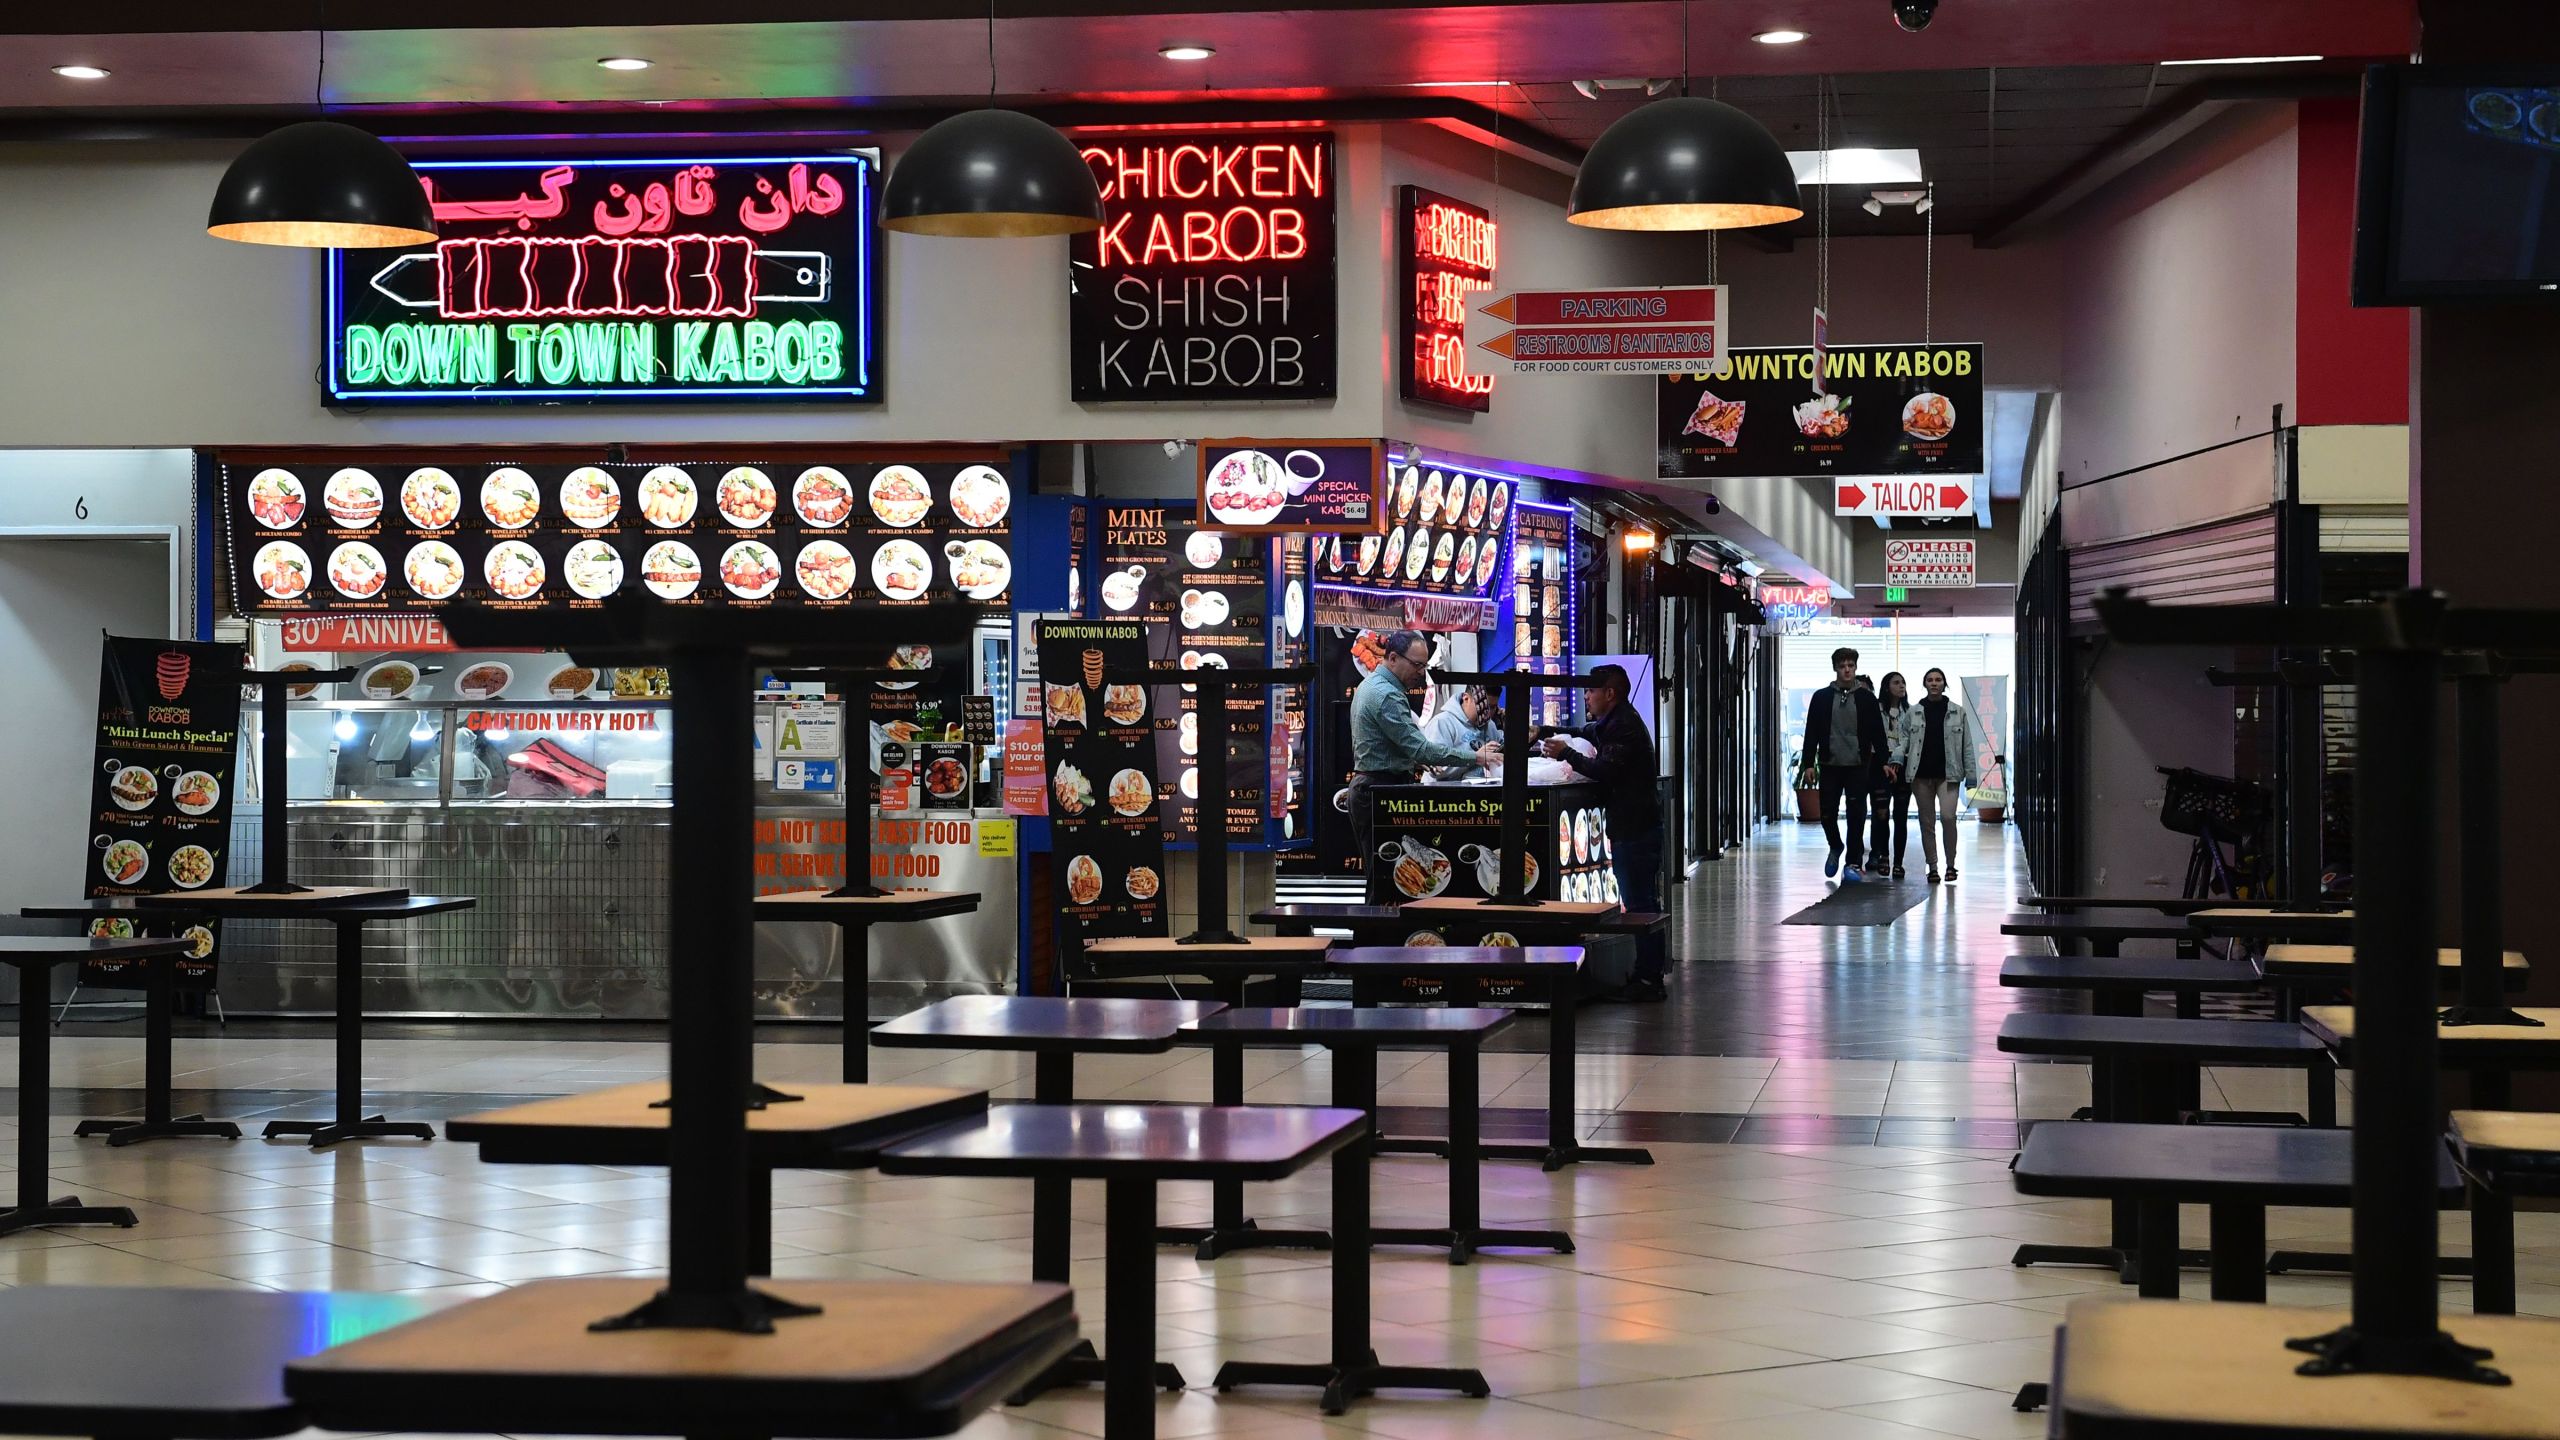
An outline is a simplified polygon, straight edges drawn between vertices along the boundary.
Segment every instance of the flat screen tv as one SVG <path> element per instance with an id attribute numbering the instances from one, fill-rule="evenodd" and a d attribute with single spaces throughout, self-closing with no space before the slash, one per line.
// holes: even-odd
<path id="1" fill-rule="evenodd" d="M 2560 300 L 2560 66 L 2471 67 L 2393 65 L 2370 68 L 2364 83 L 2355 223 L 2353 301 L 2364 306 Z"/>

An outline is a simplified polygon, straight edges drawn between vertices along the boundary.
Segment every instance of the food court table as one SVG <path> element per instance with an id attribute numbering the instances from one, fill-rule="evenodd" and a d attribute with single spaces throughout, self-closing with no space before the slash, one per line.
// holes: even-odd
<path id="1" fill-rule="evenodd" d="M 867 1033 L 869 1028 L 870 930 L 874 925 L 908 923 L 976 912 L 982 899 L 977 893 L 898 889 L 871 896 L 811 890 L 759 896 L 753 901 L 752 916 L 760 922 L 826 922 L 837 926 L 843 943 L 844 1027 L 841 1080 L 855 1085 L 869 1080 Z"/>
<path id="2" fill-rule="evenodd" d="M 771 1274 L 771 1180 L 774 1169 L 853 1169 L 871 1164 L 880 1145 L 930 1127 L 985 1113 L 985 1092 L 947 1087 L 797 1083 L 788 1102 L 764 1104 L 748 1113 L 750 1268 L 755 1275 Z M 454 1119 L 446 1125 L 448 1139 L 480 1146 L 480 1159 L 493 1163 L 667 1166 L 672 1160 L 668 1083 L 652 1081 L 536 1101 Z"/>
<path id="3" fill-rule="evenodd" d="M 158 1138 L 189 1136 L 236 1139 L 242 1134 L 234 1123 L 206 1120 L 201 1114 L 175 1116 L 173 1100 L 173 1016 L 175 999 L 174 964 L 147 964 L 142 967 L 145 1015 L 144 1119 L 87 1119 L 75 1126 L 74 1136 L 107 1135 L 111 1146 L 122 1146 Z M 24 906 L 19 913 L 25 918 L 85 920 L 122 919 L 140 926 L 167 926 L 174 935 L 203 917 L 200 913 L 166 908 L 144 914 L 127 899 L 101 899 L 66 905 Z"/>
<path id="4" fill-rule="evenodd" d="M 1448 1004 L 1474 1007 L 1486 982 L 1525 981 L 1544 989 L 1549 1008 L 1549 1070 L 1548 1137 L 1544 1145 L 1493 1145 L 1482 1148 L 1487 1158 L 1536 1159 L 1550 1172 L 1577 1161 L 1652 1164 L 1651 1152 L 1638 1148 L 1583 1145 L 1578 1140 L 1576 1012 L 1583 950 L 1576 946 L 1489 947 L 1483 946 L 1439 946 L 1431 947 L 1348 947 L 1332 951 L 1332 965 L 1353 978 L 1355 1004 L 1403 999 L 1405 982 L 1418 979 L 1437 989 Z"/>
<path id="5" fill-rule="evenodd" d="M 373 1293 L 301 1293 L 186 1287 L 48 1285 L 0 1291 L 0 1330 L 19 1340 L 0 1349 L 0 1428 L 9 1433 L 96 1436 L 202 1437 L 206 1440 L 247 1440 L 295 1433 L 311 1423 L 285 1391 L 285 1366 L 318 1350 L 418 1318 L 438 1306 L 417 1296 Z"/>
<path id="6" fill-rule="evenodd" d="M 45 1225 L 108 1224 L 129 1227 L 138 1222 L 130 1208 L 83 1206 L 76 1196 L 48 1198 L 50 1066 L 49 977 L 53 966 L 90 960 L 156 963 L 186 952 L 192 944 L 182 937 L 119 939 L 0 936 L 0 962 L 19 971 L 21 1003 L 18 1048 L 19 1110 L 17 1204 L 0 1214 L 0 1235 Z"/>
<path id="7" fill-rule="evenodd" d="M 351 1431 L 728 1436 L 884 1437 L 946 1434 L 958 1429 L 1064 1353 L 1077 1330 L 1071 1295 L 1062 1286 L 882 1280 L 794 1282 L 793 1298 L 818 1308 L 764 1335 L 709 1328 L 591 1329 L 595 1316 L 629 1311 L 650 1298 L 662 1282 L 644 1275 L 534 1281 L 293 1362 L 286 1369 L 285 1389 L 319 1427 Z"/>
<path id="8" fill-rule="evenodd" d="M 2006 916 L 2001 927 L 2001 934 L 2051 939 L 2063 951 L 2076 944 L 2085 944 L 2093 957 L 2118 957 L 2124 943 L 2133 940 L 2166 940 L 2180 943 L 2182 950 L 2197 938 L 2187 922 L 2157 915 L 2113 918 L 2079 913 L 2030 914 L 2020 913 Z"/>
<path id="9" fill-rule="evenodd" d="M 309 1135 L 313 1148 L 323 1148 L 351 1138 L 436 1138 L 433 1126 L 418 1122 L 397 1122 L 363 1114 L 361 957 L 363 927 L 371 922 L 406 920 L 471 908 L 477 902 L 470 897 L 439 897 L 322 887 L 291 894 L 263 894 L 245 889 L 203 890 L 137 898 L 139 907 L 186 909 L 228 919 L 275 919 L 321 921 L 335 925 L 336 1101 L 334 1118 L 328 1122 L 273 1121 L 264 1128 L 265 1139 Z"/>
<path id="10" fill-rule="evenodd" d="M 2354 911 L 2328 911 L 2320 912 L 2244 909 L 2225 907 L 2193 912 L 2186 917 L 2195 938 L 2228 938 L 2271 942 L 2352 943 L 2354 923 Z"/>

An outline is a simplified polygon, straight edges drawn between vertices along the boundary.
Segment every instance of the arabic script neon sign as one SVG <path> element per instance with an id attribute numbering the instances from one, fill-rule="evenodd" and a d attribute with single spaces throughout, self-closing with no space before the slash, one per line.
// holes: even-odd
<path id="1" fill-rule="evenodd" d="M 877 399 L 876 248 L 869 201 L 878 162 L 870 153 L 715 159 L 419 162 L 420 177 L 444 238 L 409 250 L 334 252 L 328 272 L 328 390 L 334 404 L 785 398 L 843 401 Z"/>

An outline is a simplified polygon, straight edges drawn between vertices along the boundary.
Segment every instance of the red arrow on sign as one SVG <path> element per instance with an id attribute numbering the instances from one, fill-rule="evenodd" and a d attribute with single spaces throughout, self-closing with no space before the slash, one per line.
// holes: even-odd
<path id="1" fill-rule="evenodd" d="M 1838 506 L 1846 507 L 1853 511 L 1862 509 L 1866 500 L 1865 490 L 1854 484 L 1843 484 L 1839 489 L 1836 497 Z"/>
<path id="2" fill-rule="evenodd" d="M 1514 355 L 1514 331 L 1503 331 L 1480 343 L 1480 347 L 1498 355 L 1509 357 Z"/>
<path id="3" fill-rule="evenodd" d="M 1941 484 L 1939 493 L 1942 504 L 1947 507 L 1961 509 L 1969 503 L 1967 493 L 1959 483 Z"/>

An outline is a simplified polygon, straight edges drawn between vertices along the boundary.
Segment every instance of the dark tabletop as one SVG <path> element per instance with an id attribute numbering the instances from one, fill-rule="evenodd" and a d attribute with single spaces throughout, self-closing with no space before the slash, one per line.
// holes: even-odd
<path id="1" fill-rule="evenodd" d="M 2046 937 L 2059 939 L 2124 940 L 2145 939 L 2192 940 L 2196 932 L 2183 920 L 2156 914 L 2017 913 L 2006 916 L 2001 927 L 2002 934 Z"/>
<path id="2" fill-rule="evenodd" d="M 2035 910 L 2051 911 L 2102 910 L 2145 910 L 2164 915 L 2183 915 L 2204 909 L 2227 908 L 2246 909 L 2255 908 L 2274 909 L 2285 903 L 2280 901 L 2233 900 L 2228 898 L 2196 898 L 2129 896 L 2027 896 L 2018 898 L 2017 903 Z"/>
<path id="3" fill-rule="evenodd" d="M 2308 1064 L 2327 1052 L 2323 1042 L 2298 1025 L 2274 1021 L 2155 1018 L 2013 1013 L 2002 1019 L 1997 1048 L 2004 1053 L 2083 1056 L 2216 1063 Z"/>
<path id="4" fill-rule="evenodd" d="M 199 912 L 224 918 L 344 920 L 366 921 L 409 918 L 472 908 L 478 903 L 474 897 L 412 895 L 400 898 L 359 898 L 338 902 L 297 901 L 288 896 L 236 897 L 202 905 Z M 136 897 L 142 911 L 187 909 L 188 897 L 181 892 L 165 897 Z"/>
<path id="5" fill-rule="evenodd" d="M 1323 924 L 1400 923 L 1405 919 L 1399 906 L 1340 903 L 1291 903 L 1277 905 L 1253 912 L 1249 919 L 1255 924 L 1273 926 L 1295 921 Z"/>
<path id="6" fill-rule="evenodd" d="M 1080 1102 L 1060 1105 L 1009 1105 L 883 1149 L 877 1161 L 885 1174 L 1156 1180 L 1269 1180 L 1285 1177 L 1353 1142 L 1369 1129 L 1360 1110 L 1289 1106 L 1224 1107 Z"/>
<path id="7" fill-rule="evenodd" d="M 158 938 L 108 939 L 54 936 L 0 936 L 0 964 L 39 966 L 88 960 L 111 962 L 146 959 L 185 954 L 193 949 L 194 941 L 182 936 Z"/>
<path id="8" fill-rule="evenodd" d="M 887 1047 L 1032 1050 L 1051 1049 L 1087 1052 L 1157 1053 L 1169 1049 L 1183 1027 L 1223 1008 L 1221 1002 L 1118 998 L 968 995 L 949 998 L 872 1028 L 871 1044 Z"/>
<path id="9" fill-rule="evenodd" d="M 1540 946 L 1524 947 L 1446 946 L 1392 947 L 1338 947 L 1329 953 L 1333 968 L 1343 970 L 1391 970 L 1420 971 L 1484 977 L 1548 977 L 1581 969 L 1585 952 L 1580 946 Z"/>
<path id="10" fill-rule="evenodd" d="M 1516 1012 L 1494 1008 L 1436 1007 L 1357 1008 L 1234 1007 L 1193 1024 L 1185 1033 L 1212 1042 L 1286 1046 L 1444 1048 L 1460 1041 L 1478 1040 L 1509 1023 Z"/>
<path id="11" fill-rule="evenodd" d="M 139 918 L 158 923 L 182 924 L 201 918 L 210 912 L 189 910 L 172 905 L 137 906 L 133 897 L 105 897 L 61 904 L 24 906 L 19 912 L 21 918 L 86 920 L 101 918 Z"/>
<path id="12" fill-rule="evenodd" d="M 2096 957 L 2021 955 L 2005 959 L 1998 979 L 2003 987 L 2147 992 L 2152 990 L 2234 992 L 2261 989 L 2265 978 L 2249 963 L 2199 958 L 2154 957 Z"/>
<path id="13" fill-rule="evenodd" d="M 2178 1200 L 2185 1203 L 2232 1201 L 2263 1204 L 2343 1207 L 2350 1203 L 2353 1131 L 2342 1128 L 2054 1122 L 2034 1126 L 2013 1167 L 2017 1191 L 2024 1195 Z M 2449 1156 L 2438 1155 L 2439 1202 L 2457 1202 L 2462 1188 Z"/>
<path id="14" fill-rule="evenodd" d="M 2191 935 L 2344 943 L 2352 938 L 2354 917 L 2341 914 L 2270 910 L 2242 915 L 2188 916 Z"/>
<path id="15" fill-rule="evenodd" d="M 748 1112 L 749 1163 L 774 1168 L 853 1168 L 869 1164 L 881 1145 L 986 1111 L 985 1092 L 947 1087 L 811 1083 L 780 1087 L 799 1098 Z M 672 1147 L 664 1082 L 641 1082 L 580 1095 L 555 1097 L 453 1119 L 445 1125 L 448 1139 L 479 1145 L 482 1159 L 494 1163 L 579 1164 L 622 1166 L 667 1165 Z"/>
<path id="16" fill-rule="evenodd" d="M 821 922 L 847 926 L 907 923 L 972 913 L 979 909 L 982 897 L 974 892 L 898 892 L 887 898 L 835 903 L 761 895 L 753 901 L 752 917 L 759 922 Z"/>
<path id="17" fill-rule="evenodd" d="M 0 1291 L 0 1331 L 14 1338 L 0 1349 L 0 1426 L 13 1433 L 203 1437 L 263 1437 L 290 1434 L 309 1423 L 284 1390 L 285 1364 L 334 1344 L 407 1322 L 438 1307 L 413 1297 L 384 1294 L 289 1293 L 203 1288 L 43 1285 Z"/>

